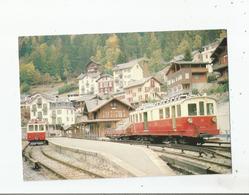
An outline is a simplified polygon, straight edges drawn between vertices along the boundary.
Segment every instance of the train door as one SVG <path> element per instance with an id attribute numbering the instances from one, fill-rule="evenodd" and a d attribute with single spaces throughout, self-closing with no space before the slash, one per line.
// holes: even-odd
<path id="1" fill-rule="evenodd" d="M 144 129 L 145 131 L 148 130 L 148 116 L 147 112 L 145 112 L 143 113 L 144 123 Z"/>
<path id="2" fill-rule="evenodd" d="M 172 123 L 172 128 L 175 129 L 176 129 L 176 119 L 175 106 L 172 106 L 171 109 Z"/>

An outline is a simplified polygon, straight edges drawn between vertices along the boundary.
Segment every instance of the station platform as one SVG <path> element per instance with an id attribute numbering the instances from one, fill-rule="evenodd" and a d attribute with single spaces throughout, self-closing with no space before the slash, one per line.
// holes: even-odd
<path id="1" fill-rule="evenodd" d="M 49 142 L 53 144 L 59 145 L 63 147 L 86 151 L 99 153 L 118 165 L 131 173 L 135 176 L 164 176 L 175 175 L 175 173 L 167 166 L 165 162 L 160 159 L 157 154 L 144 146 L 138 146 L 121 143 L 117 143 L 101 141 L 89 140 L 69 138 L 62 137 L 60 138 L 49 138 Z"/>

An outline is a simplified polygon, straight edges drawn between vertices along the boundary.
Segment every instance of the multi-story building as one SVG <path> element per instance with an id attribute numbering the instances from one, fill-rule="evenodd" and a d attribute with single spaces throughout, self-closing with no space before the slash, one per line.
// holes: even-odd
<path id="1" fill-rule="evenodd" d="M 129 82 L 132 80 L 139 80 L 143 78 L 143 70 L 141 67 L 148 61 L 144 58 L 140 58 L 140 59 L 133 60 L 129 62 L 123 64 L 119 64 L 117 65 L 113 68 L 114 86 L 114 92 L 116 92 L 123 91 L 124 87 L 128 86 Z"/>
<path id="2" fill-rule="evenodd" d="M 98 86 L 96 80 L 100 77 L 101 71 L 101 65 L 93 61 L 90 61 L 86 66 L 86 72 L 85 74 L 81 73 L 78 77 L 79 83 L 79 95 L 88 94 L 98 94 Z"/>
<path id="3" fill-rule="evenodd" d="M 112 94 L 114 90 L 114 87 L 113 76 L 108 74 L 104 74 L 102 75 L 96 80 L 98 87 L 98 93 L 99 95 L 103 95 Z"/>
<path id="4" fill-rule="evenodd" d="M 75 123 L 75 109 L 73 106 L 72 102 L 65 100 L 59 100 L 59 99 L 55 97 L 51 97 L 43 94 L 36 94 L 36 95 L 32 97 L 29 103 L 30 107 L 30 119 L 37 119 L 47 121 L 48 125 L 53 128 L 58 128 L 55 126 L 69 126 Z"/>
<path id="5" fill-rule="evenodd" d="M 125 94 L 125 98 L 130 104 L 135 105 L 140 105 L 143 103 L 151 101 L 156 101 L 161 99 L 160 93 L 161 91 L 160 87 L 161 83 L 160 81 L 153 77 L 146 77 L 148 78 L 144 78 L 138 81 L 131 82 L 129 85 L 124 88 Z"/>
<path id="6" fill-rule="evenodd" d="M 170 66 L 170 67 L 166 73 L 167 79 L 167 84 L 168 96 L 173 96 L 181 94 L 187 94 L 191 93 L 193 89 L 202 90 L 206 88 L 207 86 L 207 73 L 208 71 L 206 67 L 208 63 L 202 62 L 183 61 L 180 61 L 176 62 L 172 62 Z"/>
<path id="7" fill-rule="evenodd" d="M 211 56 L 213 60 L 212 62 L 213 64 L 213 71 L 219 73 L 219 75 L 218 80 L 217 78 L 218 83 L 226 83 L 228 80 L 228 62 L 227 45 L 227 38 L 224 38 L 220 43 Z"/>

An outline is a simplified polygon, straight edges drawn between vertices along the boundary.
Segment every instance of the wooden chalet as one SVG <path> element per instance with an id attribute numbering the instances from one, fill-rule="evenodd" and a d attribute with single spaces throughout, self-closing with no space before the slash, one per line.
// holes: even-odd
<path id="1" fill-rule="evenodd" d="M 199 90 L 203 88 L 207 82 L 207 74 L 208 70 L 206 66 L 210 63 L 204 62 L 183 61 L 178 61 L 176 62 L 171 62 L 170 68 L 168 70 L 165 75 L 167 78 L 168 95 L 171 96 L 182 94 L 187 94 L 191 93 L 192 89 L 197 89 Z"/>
<path id="2" fill-rule="evenodd" d="M 76 123 L 71 131 L 71 135 L 72 137 L 96 139 L 100 137 L 104 137 L 105 132 L 116 128 L 118 122 L 129 117 L 129 112 L 135 109 L 130 105 L 130 104 L 116 98 L 112 98 L 108 100 L 93 99 L 85 102 L 83 114 L 82 119 L 81 121 Z"/>
<path id="3" fill-rule="evenodd" d="M 213 59 L 212 64 L 213 62 L 213 71 L 219 73 L 219 75 L 218 80 L 217 78 L 218 83 L 226 83 L 228 80 L 228 62 L 227 45 L 227 38 L 223 38 L 222 40 L 211 56 Z"/>

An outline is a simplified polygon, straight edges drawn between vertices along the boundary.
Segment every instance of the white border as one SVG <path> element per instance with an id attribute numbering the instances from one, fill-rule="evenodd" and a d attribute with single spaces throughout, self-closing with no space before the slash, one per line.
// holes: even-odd
<path id="1" fill-rule="evenodd" d="M 249 51 L 248 28 L 249 14 L 248 10 L 249 4 L 247 0 L 202 0 L 167 0 L 83 0 L 41 0 L 37 1 L 29 0 L 10 1 L 2 0 L 0 4 L 0 61 L 1 67 L 0 76 L 1 84 L 0 119 L 1 125 L 0 156 L 0 192 L 86 192 L 205 192 L 249 192 L 249 169 L 248 114 L 248 73 L 249 61 L 248 55 Z M 233 174 L 226 175 L 189 176 L 119 179 L 56 181 L 24 182 L 22 178 L 21 141 L 19 93 L 18 36 L 27 35 L 79 34 L 92 33 L 117 32 L 186 30 L 197 29 L 221 29 L 225 27 L 228 31 L 229 68 L 230 77 L 232 141 L 233 165 Z"/>

